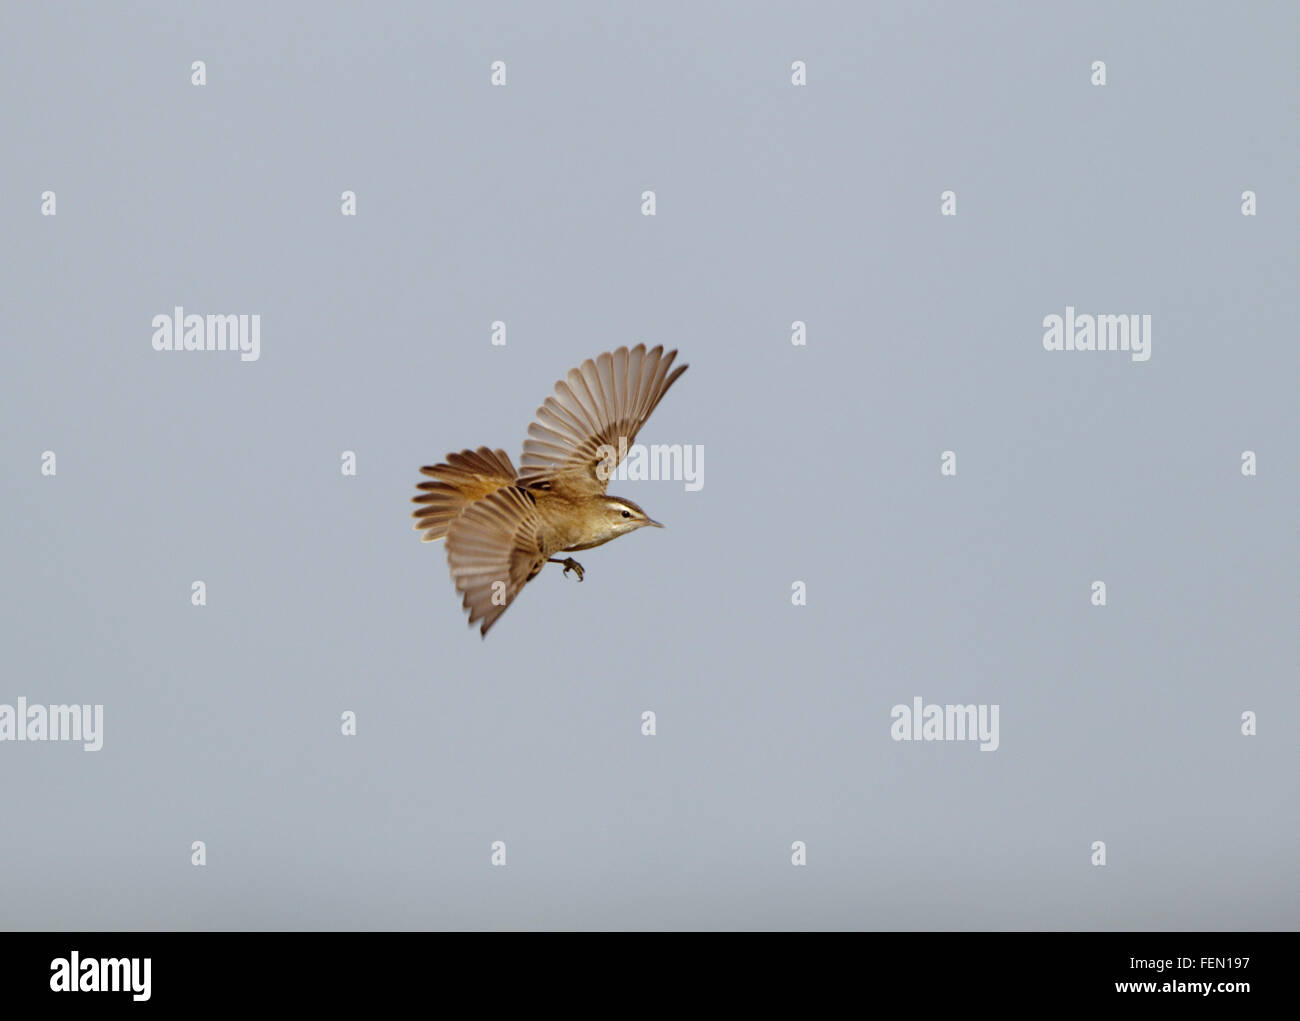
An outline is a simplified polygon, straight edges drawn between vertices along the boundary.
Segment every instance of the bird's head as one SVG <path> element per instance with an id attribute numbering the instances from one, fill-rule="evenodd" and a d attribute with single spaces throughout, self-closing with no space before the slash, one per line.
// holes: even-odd
<path id="1" fill-rule="evenodd" d="M 664 527 L 662 524 L 650 518 L 645 511 L 632 501 L 618 497 L 605 497 L 602 507 L 603 525 L 611 537 L 622 535 L 645 526 Z"/>

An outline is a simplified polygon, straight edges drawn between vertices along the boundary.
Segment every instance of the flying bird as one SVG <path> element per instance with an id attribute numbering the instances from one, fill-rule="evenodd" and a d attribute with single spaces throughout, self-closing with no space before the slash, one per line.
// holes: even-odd
<path id="1" fill-rule="evenodd" d="M 485 447 L 448 454 L 445 462 L 419 469 L 434 480 L 418 483 L 414 526 L 425 543 L 444 538 L 451 579 L 462 597 L 471 627 L 479 621 L 483 637 L 526 585 L 549 563 L 558 563 L 582 580 L 585 570 L 573 557 L 557 558 L 553 555 L 589 549 L 645 526 L 664 527 L 629 499 L 607 495 L 608 479 L 656 406 L 688 365 L 671 366 L 678 352 L 636 345 L 588 359 L 557 382 L 530 425 L 517 472 L 505 451 Z"/>

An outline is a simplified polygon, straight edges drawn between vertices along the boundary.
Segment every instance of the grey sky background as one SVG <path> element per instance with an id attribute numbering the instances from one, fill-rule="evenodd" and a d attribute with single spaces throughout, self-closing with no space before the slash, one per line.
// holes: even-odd
<path id="1" fill-rule="evenodd" d="M 0 21 L 2 458 L 5 665 L 0 702 L 103 703 L 104 748 L 0 742 L 2 928 L 595 928 L 1294 929 L 1300 921 L 1297 452 L 1297 6 L 1281 4 L 237 4 L 7 5 Z M 689 365 L 639 439 L 705 446 L 705 488 L 632 481 L 613 486 L 666 524 L 584 554 L 585 583 L 547 568 L 483 641 L 467 628 L 439 544 L 421 544 L 408 519 L 418 466 L 482 443 L 518 454 L 529 420 L 558 377 L 588 356 L 636 341 L 677 347 Z M 1043 351 L 1041 318 L 1070 304 L 1081 312 L 1153 315 L 1152 358 Z M 890 740 L 890 707 L 919 695 L 932 702 L 1000 704 L 1001 748 Z M 150 319 L 172 310 L 262 315 L 262 357 L 152 351 Z M 509 867 L 489 866 L 491 841 L 507 841 Z M 1092 580 L 1107 581 L 1109 606 L 1089 605 Z M 809 86 L 790 86 L 791 61 L 807 61 Z M 957 191 L 958 216 L 938 215 L 943 190 Z M 344 449 L 358 452 L 358 477 L 339 475 Z M 1239 735 L 1242 711 L 1258 713 L 1259 736 Z M 1259 216 L 1239 214 L 1244 189 L 1258 192 Z M 658 216 L 640 216 L 642 190 L 657 191 Z M 339 215 L 343 190 L 357 192 L 359 216 Z M 958 477 L 939 476 L 945 449 L 957 451 Z M 1244 449 L 1258 452 L 1258 477 L 1240 475 Z M 207 582 L 208 606 L 190 606 L 192 580 Z M 41 451 L 57 452 L 58 476 L 41 477 Z M 339 735 L 342 711 L 358 713 L 357 737 Z M 1108 85 L 1089 85 L 1091 61 L 1107 62 Z M 807 842 L 808 867 L 790 866 L 793 840 Z M 789 344 L 794 319 L 808 322 L 807 347 Z M 1089 864 L 1092 840 L 1107 842 L 1107 867 Z M 790 605 L 793 580 L 808 582 L 808 606 Z M 508 87 L 488 83 L 496 59 L 508 62 Z M 39 215 L 44 190 L 57 191 L 57 217 Z M 658 713 L 658 736 L 639 734 L 645 709 Z M 208 865 L 189 864 L 193 840 L 206 841 Z"/>

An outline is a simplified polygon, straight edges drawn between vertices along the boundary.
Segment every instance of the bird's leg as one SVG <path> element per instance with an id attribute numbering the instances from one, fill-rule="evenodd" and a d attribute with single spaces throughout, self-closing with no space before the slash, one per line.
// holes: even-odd
<path id="1" fill-rule="evenodd" d="M 556 563 L 564 565 L 563 575 L 566 577 L 570 570 L 576 571 L 579 582 L 583 581 L 584 573 L 584 569 L 577 561 L 570 557 L 562 559 L 551 558 L 547 562 L 552 563 Z"/>

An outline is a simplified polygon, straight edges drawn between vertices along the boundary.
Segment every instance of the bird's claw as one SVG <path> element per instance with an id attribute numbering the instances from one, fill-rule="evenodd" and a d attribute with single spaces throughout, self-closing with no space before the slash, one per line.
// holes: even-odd
<path id="1" fill-rule="evenodd" d="M 564 565 L 562 575 L 566 577 L 571 570 L 576 572 L 579 582 L 582 582 L 584 577 L 584 570 L 581 564 L 572 558 L 567 558 L 555 561 Z"/>

